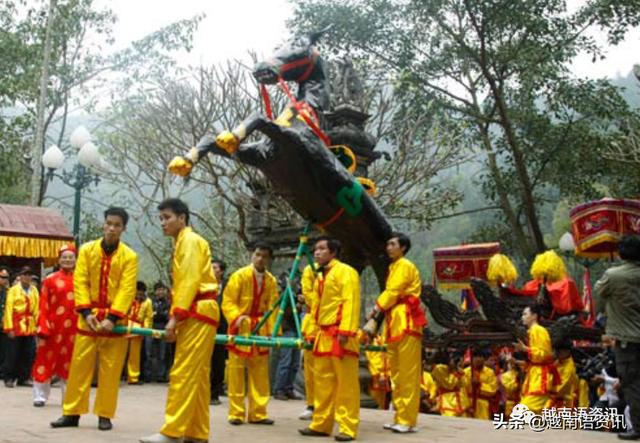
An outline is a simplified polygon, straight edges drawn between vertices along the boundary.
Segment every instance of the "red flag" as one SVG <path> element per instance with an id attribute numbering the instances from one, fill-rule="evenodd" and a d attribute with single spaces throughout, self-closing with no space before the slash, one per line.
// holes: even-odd
<path id="1" fill-rule="evenodd" d="M 582 299 L 585 310 L 589 312 L 589 316 L 587 318 L 583 323 L 587 326 L 593 326 L 595 319 L 595 308 L 593 300 L 592 288 L 589 268 L 585 266 L 585 271 L 583 275 L 583 292 Z"/>

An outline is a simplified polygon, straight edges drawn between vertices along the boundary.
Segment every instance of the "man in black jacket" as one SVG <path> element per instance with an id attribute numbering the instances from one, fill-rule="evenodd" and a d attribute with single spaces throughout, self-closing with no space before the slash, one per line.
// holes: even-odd
<path id="1" fill-rule="evenodd" d="M 158 339 L 150 337 L 145 337 L 145 344 L 146 360 L 145 371 L 145 381 L 150 382 L 155 381 L 165 383 L 169 380 L 167 376 L 169 370 L 169 366 L 167 356 L 167 343 L 162 339 Z M 154 295 L 152 299 L 153 309 L 153 329 L 164 330 L 169 317 L 170 302 L 168 298 L 168 288 L 161 282 L 157 282 L 154 286 Z"/>
<path id="2" fill-rule="evenodd" d="M 618 434 L 618 438 L 625 440 L 640 440 L 640 236 L 629 235 L 622 238 L 618 245 L 618 251 L 623 264 L 609 268 L 595 285 L 595 291 L 604 305 L 606 314 L 606 321 L 604 341 L 613 344 L 617 371 L 624 397 L 630 408 L 630 413 L 633 430 Z"/>

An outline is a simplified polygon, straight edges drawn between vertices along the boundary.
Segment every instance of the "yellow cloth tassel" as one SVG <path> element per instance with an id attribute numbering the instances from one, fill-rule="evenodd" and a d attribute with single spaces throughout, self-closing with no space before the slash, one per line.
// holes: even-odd
<path id="1" fill-rule="evenodd" d="M 513 283 L 518 277 L 518 273 L 516 268 L 510 259 L 505 254 L 494 254 L 489 261 L 487 271 L 487 279 L 489 282 L 501 284 L 502 283 Z"/>
<path id="2" fill-rule="evenodd" d="M 0 235 L 0 256 L 12 256 L 28 258 L 43 258 L 46 266 L 51 266 L 57 262 L 59 251 L 61 247 L 69 244 L 70 239 L 53 239 L 26 237 L 9 236 Z"/>
<path id="3" fill-rule="evenodd" d="M 531 267 L 530 271 L 533 278 L 540 281 L 545 281 L 549 283 L 558 281 L 564 278 L 567 274 L 565 264 L 562 258 L 553 250 L 550 250 L 537 255 Z"/>

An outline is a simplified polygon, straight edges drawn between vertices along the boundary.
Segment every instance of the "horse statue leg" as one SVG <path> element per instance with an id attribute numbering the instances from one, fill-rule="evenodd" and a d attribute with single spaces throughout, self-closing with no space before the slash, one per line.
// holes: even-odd
<path id="1" fill-rule="evenodd" d="M 209 153 L 220 155 L 230 158 L 235 155 L 241 162 L 256 165 L 259 158 L 264 157 L 264 143 L 261 142 L 240 146 L 242 142 L 256 130 L 263 128 L 268 122 L 262 115 L 256 113 L 246 119 L 231 131 L 225 130 L 215 136 L 212 134 L 208 134 L 203 137 L 195 147 L 190 150 L 186 155 L 175 157 L 169 164 L 169 169 L 171 173 L 181 176 L 186 176 L 190 174 L 193 167 L 198 161 Z M 258 150 L 259 145 L 262 148 Z"/>

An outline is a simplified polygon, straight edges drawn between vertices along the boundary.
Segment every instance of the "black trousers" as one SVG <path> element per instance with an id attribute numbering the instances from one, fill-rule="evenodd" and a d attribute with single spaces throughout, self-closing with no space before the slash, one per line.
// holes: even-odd
<path id="1" fill-rule="evenodd" d="M 168 381 L 168 370 L 166 362 L 167 344 L 164 340 L 150 337 L 145 337 L 145 372 L 145 381 L 149 382 L 156 381 Z"/>
<path id="2" fill-rule="evenodd" d="M 637 432 L 640 428 L 640 343 L 626 343 L 626 345 L 617 343 L 614 350 L 616 362 L 616 368 L 625 400 L 630 408 L 630 415 L 633 426 Z"/>
<path id="3" fill-rule="evenodd" d="M 13 380 L 24 381 L 30 379 L 31 368 L 33 364 L 35 356 L 35 341 L 33 336 L 17 336 L 12 339 L 7 336 L 5 341 L 6 345 L 5 350 L 5 358 L 4 371 L 6 380 Z"/>
<path id="4" fill-rule="evenodd" d="M 4 379 L 4 373 L 5 369 L 4 366 L 6 351 L 6 342 L 8 338 L 4 332 L 0 330 L 0 379 Z M 1 328 L 1 323 L 0 326 Z"/>
<path id="5" fill-rule="evenodd" d="M 226 360 L 228 356 L 228 352 L 226 346 L 216 344 L 211 358 L 211 369 L 210 373 L 211 391 L 211 398 L 217 398 L 224 393 L 224 379 Z"/>

